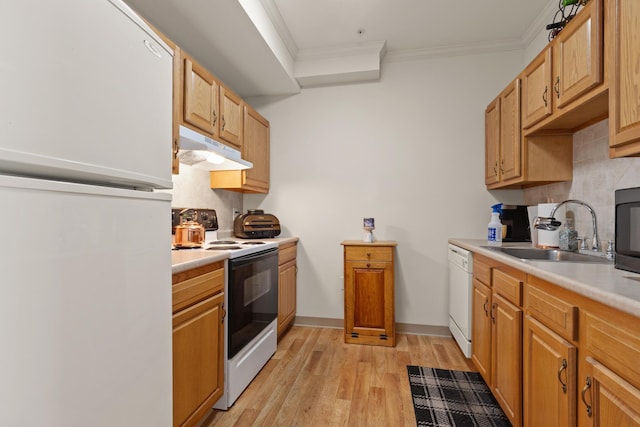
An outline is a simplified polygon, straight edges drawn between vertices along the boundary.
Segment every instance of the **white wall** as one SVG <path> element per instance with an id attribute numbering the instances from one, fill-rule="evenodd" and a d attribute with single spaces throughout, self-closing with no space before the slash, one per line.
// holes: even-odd
<path id="1" fill-rule="evenodd" d="M 271 121 L 271 189 L 268 195 L 244 195 L 244 208 L 258 207 L 279 217 L 286 235 L 299 235 L 298 316 L 343 318 L 343 270 L 341 240 L 362 238 L 362 217 L 374 217 L 376 221 L 375 237 L 398 241 L 396 265 L 396 322 L 424 325 L 447 325 L 447 239 L 451 237 L 485 237 L 490 214 L 489 206 L 497 201 L 522 203 L 522 191 L 487 192 L 484 183 L 484 108 L 522 68 L 523 51 L 385 63 L 380 82 L 308 89 L 288 98 L 253 98 L 247 100 Z"/>

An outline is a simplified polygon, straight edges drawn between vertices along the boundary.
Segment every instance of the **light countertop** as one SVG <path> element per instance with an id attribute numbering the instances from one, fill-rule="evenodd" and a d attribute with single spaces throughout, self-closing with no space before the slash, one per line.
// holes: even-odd
<path id="1" fill-rule="evenodd" d="M 486 240 L 450 238 L 449 243 L 479 254 L 538 277 L 591 299 L 636 316 L 640 317 L 640 275 L 614 268 L 614 264 L 593 264 L 569 262 L 561 262 L 522 260 L 488 248 Z M 503 247 L 531 247 L 531 243 L 503 243 Z"/>
<path id="2" fill-rule="evenodd" d="M 172 273 L 178 273 L 215 262 L 224 260 L 228 258 L 228 254 L 221 251 L 216 251 L 214 252 L 202 249 L 191 249 L 187 250 L 172 250 Z M 276 238 L 268 239 L 269 242 L 275 242 L 281 245 L 291 242 L 295 242 L 300 239 L 297 237 L 278 237 Z M 267 239 L 260 239 L 261 240 L 267 240 Z"/>

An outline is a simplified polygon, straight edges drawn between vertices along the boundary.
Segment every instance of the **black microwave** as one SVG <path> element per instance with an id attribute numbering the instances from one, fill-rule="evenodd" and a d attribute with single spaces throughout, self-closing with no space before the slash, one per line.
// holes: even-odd
<path id="1" fill-rule="evenodd" d="M 616 253 L 615 268 L 633 272 L 640 273 L 640 187 L 636 188 L 622 189 L 615 191 L 615 249 Z"/>

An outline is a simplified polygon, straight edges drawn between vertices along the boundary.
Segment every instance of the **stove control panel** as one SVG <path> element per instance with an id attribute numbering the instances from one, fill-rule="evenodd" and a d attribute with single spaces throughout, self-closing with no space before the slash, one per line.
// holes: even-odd
<path id="1" fill-rule="evenodd" d="M 206 231 L 211 231 L 218 230 L 218 224 L 216 211 L 213 209 L 192 209 L 196 212 L 193 220 L 203 225 Z M 172 230 L 175 230 L 175 228 L 180 222 L 180 212 L 186 208 L 172 208 Z"/>

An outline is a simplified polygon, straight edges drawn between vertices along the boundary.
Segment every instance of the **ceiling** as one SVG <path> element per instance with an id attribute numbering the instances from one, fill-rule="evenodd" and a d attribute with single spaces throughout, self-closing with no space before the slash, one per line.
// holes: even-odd
<path id="1" fill-rule="evenodd" d="M 557 0 L 392 0 L 124 0 L 241 96 L 296 94 L 303 87 L 378 79 L 385 62 L 436 56 L 523 48 L 542 30 L 557 9 Z"/>

